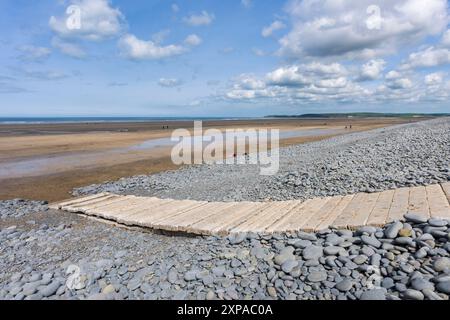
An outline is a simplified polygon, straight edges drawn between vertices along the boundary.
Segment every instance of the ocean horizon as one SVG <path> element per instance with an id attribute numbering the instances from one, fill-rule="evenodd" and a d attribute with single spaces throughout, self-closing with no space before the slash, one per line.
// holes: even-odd
<path id="1" fill-rule="evenodd" d="M 95 116 L 91 117 L 87 116 L 79 117 L 73 117 L 70 116 L 66 117 L 0 117 L 0 124 L 40 124 L 63 123 L 94 123 L 117 122 L 138 122 L 161 121 L 181 121 L 186 120 L 190 121 L 197 120 L 233 120 L 256 119 L 265 118 L 263 117 L 180 117 L 138 117 L 125 117 L 121 116 L 113 117 L 97 117 Z"/>

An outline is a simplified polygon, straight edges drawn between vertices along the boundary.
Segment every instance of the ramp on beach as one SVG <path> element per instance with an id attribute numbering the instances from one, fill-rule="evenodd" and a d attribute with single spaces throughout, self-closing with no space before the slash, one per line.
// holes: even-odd
<path id="1" fill-rule="evenodd" d="M 366 225 L 380 226 L 388 222 L 401 219 L 407 212 L 415 213 L 427 218 L 433 217 L 450 219 L 450 182 L 441 184 L 397 189 L 376 193 L 360 193 L 351 195 L 309 199 L 305 201 L 253 202 L 215 202 L 163 199 L 148 197 L 127 196 L 104 193 L 77 198 L 52 204 L 49 208 L 82 214 L 112 221 L 129 226 L 136 226 L 160 230 L 205 235 L 225 235 L 230 233 L 247 232 L 274 233 L 300 231 L 318 231 L 329 227 L 354 229 Z"/>

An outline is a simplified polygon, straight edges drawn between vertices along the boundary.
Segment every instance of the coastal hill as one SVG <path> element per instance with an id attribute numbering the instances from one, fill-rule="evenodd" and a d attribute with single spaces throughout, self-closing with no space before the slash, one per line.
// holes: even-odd
<path id="1" fill-rule="evenodd" d="M 421 117 L 431 117 L 429 118 L 450 116 L 450 113 L 386 113 L 364 112 L 357 112 L 353 113 L 315 113 L 295 115 L 268 115 L 264 118 L 368 118 L 372 117 L 374 118 L 379 117 L 398 118 Z"/>

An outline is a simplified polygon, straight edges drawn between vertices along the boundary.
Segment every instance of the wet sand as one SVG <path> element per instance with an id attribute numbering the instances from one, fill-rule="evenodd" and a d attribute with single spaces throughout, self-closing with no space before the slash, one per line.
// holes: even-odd
<path id="1" fill-rule="evenodd" d="M 193 121 L 170 121 L 166 122 L 96 123 L 10 125 L 0 125 L 0 169 L 12 164 L 22 162 L 27 164 L 29 160 L 48 157 L 49 168 L 36 176 L 22 176 L 0 180 L 0 199 L 20 198 L 55 201 L 69 197 L 73 188 L 139 174 L 148 174 L 177 168 L 170 160 L 170 146 L 162 146 L 144 150 L 134 150 L 111 155 L 111 151 L 136 145 L 154 139 L 169 138 L 174 128 L 185 128 L 192 129 Z M 418 118 L 411 119 L 387 118 L 369 119 L 274 119 L 214 121 L 203 121 L 203 129 L 214 128 L 222 129 L 233 128 L 277 128 L 285 132 L 295 130 L 324 130 L 325 134 L 289 137 L 281 140 L 280 146 L 316 141 L 335 135 L 367 130 L 402 123 L 422 120 Z M 52 171 L 51 158 L 62 157 L 70 160 Z M 94 162 L 84 162 L 85 157 L 97 153 L 105 156 L 96 158 Z M 352 124 L 352 131 L 343 128 Z M 330 135 L 327 130 L 338 130 Z M 169 129 L 161 129 L 168 124 Z"/>

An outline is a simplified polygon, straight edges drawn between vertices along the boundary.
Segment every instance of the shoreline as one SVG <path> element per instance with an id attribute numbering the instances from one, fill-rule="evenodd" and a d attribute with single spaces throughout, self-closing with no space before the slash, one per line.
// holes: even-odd
<path id="1" fill-rule="evenodd" d="M 107 156 L 90 166 L 76 165 L 77 158 L 93 152 L 101 154 L 113 148 L 122 148 L 151 139 L 155 139 L 169 136 L 174 128 L 191 126 L 194 122 L 171 122 L 168 130 L 161 130 L 161 123 L 106 123 L 94 126 L 86 124 L 66 125 L 57 124 L 51 125 L 37 125 L 29 126 L 27 132 L 22 131 L 24 127 L 20 125 L 10 130 L 8 136 L 3 133 L 0 125 L 0 166 L 16 161 L 48 156 L 53 158 L 66 155 L 74 159 L 75 165 L 68 165 L 55 173 L 26 177 L 6 179 L 0 180 L 4 186 L 0 192 L 0 199 L 24 198 L 24 199 L 53 201 L 68 198 L 72 189 L 94 184 L 142 174 L 151 174 L 179 168 L 170 162 L 170 148 L 161 148 L 145 152 L 136 152 L 113 157 Z M 204 130 L 214 127 L 223 129 L 230 128 L 279 128 L 283 130 L 305 130 L 313 128 L 337 128 L 353 123 L 353 130 L 345 133 L 361 131 L 403 123 L 415 122 L 422 119 L 372 119 L 298 120 L 274 120 L 262 119 L 264 120 L 241 121 L 231 120 L 226 122 L 220 121 L 203 122 Z M 281 147 L 326 139 L 336 135 L 315 136 L 287 138 L 280 141 Z"/>

